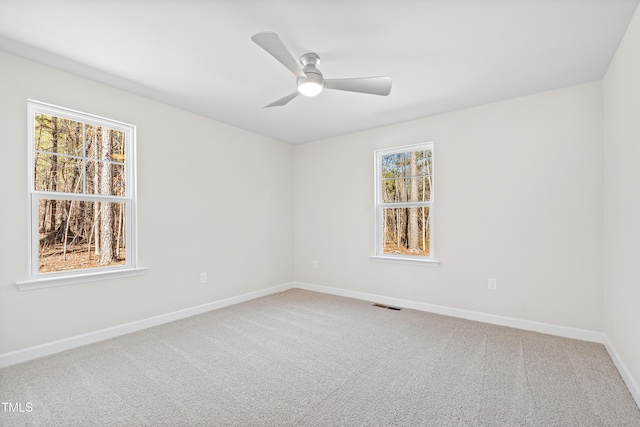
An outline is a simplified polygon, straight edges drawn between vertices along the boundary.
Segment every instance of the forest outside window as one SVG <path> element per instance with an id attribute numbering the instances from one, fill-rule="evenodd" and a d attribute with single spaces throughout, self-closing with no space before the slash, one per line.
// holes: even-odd
<path id="1" fill-rule="evenodd" d="M 19 283 L 21 290 L 139 274 L 143 271 L 137 267 L 136 243 L 135 168 L 135 126 L 34 101 L 29 101 L 28 135 L 29 145 L 29 187 L 31 216 L 30 239 L 30 279 Z"/>
<path id="2" fill-rule="evenodd" d="M 434 204 L 433 183 L 433 143 L 424 143 L 414 145 L 376 151 L 375 158 L 376 191 L 375 195 L 376 213 L 376 253 L 371 260 L 413 263 L 422 263 L 432 265 L 439 264 L 434 258 L 433 223 L 433 208 Z"/>

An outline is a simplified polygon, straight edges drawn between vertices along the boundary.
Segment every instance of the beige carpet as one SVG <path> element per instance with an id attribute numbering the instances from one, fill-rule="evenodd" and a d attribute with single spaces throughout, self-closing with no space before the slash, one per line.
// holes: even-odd
<path id="1" fill-rule="evenodd" d="M 371 303 L 299 290 L 292 290 L 0 370 L 0 397 L 3 402 L 31 403 L 32 412 L 0 412 L 1 426 L 37 425 L 48 426 L 172 426 L 191 425 L 236 426 L 640 426 L 640 412 L 602 345 L 496 326 L 405 309 L 398 311 L 375 307 Z"/>

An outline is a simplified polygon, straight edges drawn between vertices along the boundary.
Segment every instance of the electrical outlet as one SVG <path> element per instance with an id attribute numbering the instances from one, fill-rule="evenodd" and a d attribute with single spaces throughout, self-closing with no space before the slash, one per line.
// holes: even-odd
<path id="1" fill-rule="evenodd" d="M 497 279 L 493 278 L 488 278 L 487 285 L 488 290 L 493 290 L 493 291 L 497 290 Z"/>
<path id="2" fill-rule="evenodd" d="M 200 275 L 200 283 L 203 284 L 207 282 L 207 273 L 205 272 L 201 272 Z"/>
<path id="3" fill-rule="evenodd" d="M 318 266 L 318 262 L 317 260 L 313 260 L 313 261 L 312 265 L 314 269 L 318 269 L 319 268 Z"/>

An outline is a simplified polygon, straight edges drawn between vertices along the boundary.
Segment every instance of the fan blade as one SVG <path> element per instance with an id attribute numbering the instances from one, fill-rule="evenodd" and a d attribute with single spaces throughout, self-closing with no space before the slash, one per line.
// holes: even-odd
<path id="1" fill-rule="evenodd" d="M 324 79 L 324 88 L 329 89 L 348 91 L 386 96 L 390 94 L 392 83 L 392 78 L 388 76 L 383 76 L 379 77 L 350 78 L 342 79 Z"/>
<path id="2" fill-rule="evenodd" d="M 280 39 L 277 34 L 270 32 L 263 32 L 254 35 L 250 38 L 268 53 L 281 63 L 295 75 L 298 77 L 306 77 L 306 76 L 297 60 L 293 56 Z"/>
<path id="3" fill-rule="evenodd" d="M 264 107 L 265 108 L 277 106 L 283 106 L 285 105 L 299 95 L 297 91 L 280 99 Z"/>

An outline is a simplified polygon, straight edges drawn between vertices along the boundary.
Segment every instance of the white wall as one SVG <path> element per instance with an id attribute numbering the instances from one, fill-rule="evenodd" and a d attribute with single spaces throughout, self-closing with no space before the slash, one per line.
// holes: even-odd
<path id="1" fill-rule="evenodd" d="M 2 194 L 0 218 L 0 354 L 286 283 L 296 281 L 595 331 L 604 330 L 637 382 L 640 378 L 640 273 L 638 269 L 640 230 L 635 212 L 640 206 L 639 125 L 640 19 L 637 13 L 603 82 L 594 82 L 293 147 L 67 73 L 0 52 L 0 179 Z M 22 292 L 13 283 L 27 278 L 27 177 L 26 98 L 32 98 L 138 125 L 138 164 L 140 263 L 150 269 L 141 277 Z M 436 159 L 436 254 L 441 263 L 438 268 L 370 262 L 368 258 L 373 252 L 373 153 L 374 149 L 434 140 Z M 498 292 L 486 291 L 486 277 L 498 278 Z M 208 271 L 209 284 L 199 285 L 199 272 Z M 238 174 L 239 165 L 256 175 Z M 319 260 L 319 269 L 312 269 L 312 260 Z"/>
<path id="2" fill-rule="evenodd" d="M 293 274 L 292 146 L 253 134 L 171 107 L 26 60 L 0 52 L 0 182 L 2 187 L 0 207 L 0 354 L 158 315 L 290 282 Z M 138 129 L 139 263 L 149 268 L 145 276 L 20 292 L 14 282 L 27 279 L 27 125 L 26 102 L 30 98 L 134 124 Z M 207 271 L 209 283 L 199 284 L 199 272 Z"/>
<path id="3" fill-rule="evenodd" d="M 595 331 L 603 331 L 602 300 L 602 82 L 595 82 L 301 145 L 294 148 L 295 281 L 469 310 Z M 423 142 L 435 141 L 435 251 L 440 267 L 429 267 L 372 262 L 368 258 L 374 250 L 373 176 L 373 151 L 380 148 Z M 487 277 L 498 278 L 498 291 L 487 291 Z M 318 260 L 319 269 L 312 269 L 312 260 Z"/>
<path id="4" fill-rule="evenodd" d="M 636 384 L 640 383 L 640 244 L 640 227 L 637 212 L 640 207 L 640 82 L 640 15 L 637 11 L 604 80 L 293 147 L 45 66 L 0 52 L 0 179 L 2 194 L 0 213 L 0 354 L 263 289 L 292 281 L 320 285 L 577 328 L 605 332 Z M 13 283 L 27 278 L 27 175 L 26 98 L 32 98 L 138 125 L 138 164 L 140 263 L 150 269 L 141 277 L 22 292 Z M 438 268 L 370 262 L 368 258 L 373 252 L 373 153 L 374 149 L 434 140 L 436 157 L 436 254 L 441 263 Z M 498 278 L 498 292 L 486 291 L 486 277 Z M 209 284 L 199 285 L 199 272 L 208 271 Z M 319 260 L 319 269 L 312 269 L 312 260 Z M 239 166 L 255 175 L 238 173 Z"/>
<path id="5" fill-rule="evenodd" d="M 640 393 L 640 317 L 640 9 L 638 9 L 631 22 L 603 81 L 604 95 L 604 323 L 605 333 L 623 361 L 636 384 L 636 393 Z M 640 394 L 635 398 L 640 402 Z"/>

